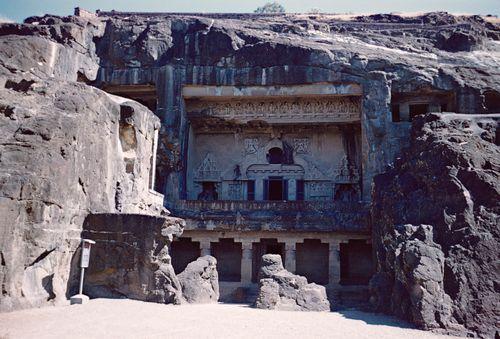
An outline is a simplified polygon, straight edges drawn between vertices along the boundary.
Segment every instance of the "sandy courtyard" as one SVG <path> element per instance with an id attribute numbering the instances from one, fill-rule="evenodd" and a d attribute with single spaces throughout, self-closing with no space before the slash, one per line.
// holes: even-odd
<path id="1" fill-rule="evenodd" d="M 220 304 L 174 306 L 128 300 L 96 299 L 85 305 L 50 307 L 0 314 L 0 338 L 159 338 L 378 338 L 447 338 L 442 336 L 409 328 L 404 324 L 390 317 L 356 311 L 348 311 L 327 313 L 270 311 L 254 309 L 246 305 Z"/>

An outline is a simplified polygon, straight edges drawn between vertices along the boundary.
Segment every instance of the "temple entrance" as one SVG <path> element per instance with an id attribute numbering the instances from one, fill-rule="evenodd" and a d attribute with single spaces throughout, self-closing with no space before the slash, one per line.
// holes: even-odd
<path id="1" fill-rule="evenodd" d="M 260 269 L 262 255 L 267 254 L 277 254 L 281 256 L 283 263 L 285 262 L 285 243 L 280 243 L 275 239 L 261 239 L 259 243 L 253 243 L 253 259 L 252 282 L 258 282 L 258 273 Z"/>
<path id="2" fill-rule="evenodd" d="M 269 177 L 269 179 L 264 181 L 264 193 L 265 195 L 264 200 L 269 200 L 278 201 L 287 200 L 288 193 L 287 190 L 287 180 L 284 180 L 283 177 Z"/>

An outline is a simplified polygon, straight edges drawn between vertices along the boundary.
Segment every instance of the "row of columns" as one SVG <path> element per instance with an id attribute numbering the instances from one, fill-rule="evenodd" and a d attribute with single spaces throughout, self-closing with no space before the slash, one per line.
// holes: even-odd
<path id="1" fill-rule="evenodd" d="M 329 274 L 328 272 L 330 286 L 337 286 L 340 282 L 340 243 L 348 241 L 342 240 L 331 240 L 328 242 L 329 246 L 329 253 L 328 260 Z M 249 241 L 241 240 L 242 248 L 241 271 L 241 283 L 245 285 L 252 283 L 253 255 L 253 241 Z M 296 241 L 285 241 L 285 258 L 284 267 L 290 272 L 295 273 L 296 269 Z M 200 241 L 200 252 L 201 256 L 207 255 L 211 255 L 211 241 Z"/>

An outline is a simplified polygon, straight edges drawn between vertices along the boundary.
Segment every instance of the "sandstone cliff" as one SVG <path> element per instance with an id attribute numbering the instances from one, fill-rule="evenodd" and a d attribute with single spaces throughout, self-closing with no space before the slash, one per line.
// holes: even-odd
<path id="1" fill-rule="evenodd" d="M 373 235 L 378 271 L 371 281 L 372 301 L 377 309 L 390 312 L 407 319 L 423 328 L 442 328 L 458 334 L 475 333 L 488 338 L 494 338 L 500 318 L 498 307 L 500 302 L 498 281 L 500 277 L 498 262 L 500 251 L 500 160 L 499 115 L 485 115 L 430 114 L 418 118 L 413 125 L 410 147 L 396 161 L 394 167 L 384 174 L 376 177 L 372 209 Z"/>

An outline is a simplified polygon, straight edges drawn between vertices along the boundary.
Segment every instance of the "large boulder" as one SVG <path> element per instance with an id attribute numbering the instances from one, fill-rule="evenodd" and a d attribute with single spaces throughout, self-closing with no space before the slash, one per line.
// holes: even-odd
<path id="1" fill-rule="evenodd" d="M 219 296 L 218 273 L 216 269 L 217 261 L 213 256 L 206 255 L 188 264 L 184 271 L 178 275 L 179 280 L 182 287 L 182 293 L 185 300 L 189 303 L 203 303 L 218 302 Z"/>
<path id="2" fill-rule="evenodd" d="M 280 255 L 267 254 L 262 257 L 262 265 L 259 274 L 259 293 L 255 303 L 255 307 L 263 309 L 288 310 L 299 311 L 330 311 L 330 304 L 327 298 L 325 287 L 312 283 L 308 283 L 305 277 L 293 274 L 284 269 Z"/>
<path id="3" fill-rule="evenodd" d="M 185 222 L 181 219 L 164 216 L 153 216 L 142 214 L 106 214 L 90 214 L 85 220 L 82 236 L 97 241 L 92 247 L 89 267 L 86 271 L 84 293 L 92 297 L 124 297 L 132 299 L 162 303 L 173 303 L 178 304 L 182 302 L 182 293 L 180 283 L 175 274 L 169 253 L 169 248 L 173 235 L 178 236 L 182 234 Z M 76 272 L 81 253 L 77 252 L 74 257 L 72 271 Z M 72 283 L 73 288 L 77 286 L 78 281 L 75 279 Z M 71 274 L 76 278 L 77 274 Z"/>
<path id="4" fill-rule="evenodd" d="M 498 258 L 500 254 L 500 147 L 498 123 L 500 115 L 466 115 L 447 113 L 418 116 L 413 123 L 410 145 L 388 172 L 375 178 L 372 210 L 373 230 L 373 242 L 376 252 L 377 272 L 371 281 L 372 302 L 377 310 L 392 313 L 411 321 L 421 328 L 436 329 L 461 335 L 477 335 L 490 338 L 495 336 L 496 327 L 500 319 L 497 307 L 500 303 Z"/>

